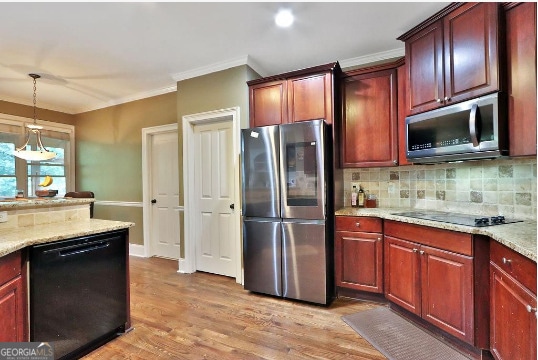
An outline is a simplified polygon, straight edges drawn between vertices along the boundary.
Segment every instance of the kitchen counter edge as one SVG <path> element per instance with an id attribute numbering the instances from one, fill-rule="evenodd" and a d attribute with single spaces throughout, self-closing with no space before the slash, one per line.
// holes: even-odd
<path id="1" fill-rule="evenodd" d="M 342 216 L 375 217 L 413 224 L 414 224 L 473 234 L 485 235 L 526 257 L 536 262 L 537 260 L 537 221 L 525 220 L 521 222 L 501 225 L 497 226 L 479 227 L 473 227 L 427 220 L 411 218 L 397 215 L 396 213 L 400 213 L 417 209 L 391 208 L 358 208 L 346 207 L 336 211 L 335 216 Z"/>
<path id="2" fill-rule="evenodd" d="M 133 227 L 136 224 L 129 222 L 95 219 L 87 219 L 85 220 L 80 220 L 57 223 L 53 223 L 10 229 L 0 230 L 0 257 L 32 245 L 41 244 L 67 239 L 96 234 Z"/>

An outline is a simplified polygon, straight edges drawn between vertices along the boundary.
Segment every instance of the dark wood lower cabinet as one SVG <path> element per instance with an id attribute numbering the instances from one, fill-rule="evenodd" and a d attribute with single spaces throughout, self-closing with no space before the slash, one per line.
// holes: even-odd
<path id="1" fill-rule="evenodd" d="M 0 342 L 19 342 L 28 341 L 27 320 L 26 279 L 22 270 L 22 264 L 21 251 L 17 251 L 0 258 Z"/>
<path id="2" fill-rule="evenodd" d="M 336 216 L 335 252 L 335 266 L 336 286 L 340 289 L 347 289 L 379 294 L 383 294 L 383 251 L 382 220 L 378 218 L 345 216 Z"/>
<path id="3" fill-rule="evenodd" d="M 384 249 L 385 294 L 386 298 L 404 309 L 417 315 L 456 338 L 473 345 L 475 339 L 474 328 L 475 322 L 474 301 L 473 257 L 467 254 L 461 254 L 416 242 L 422 240 L 430 245 L 439 239 L 439 246 L 455 235 L 460 239 L 460 233 L 455 234 L 450 231 L 432 231 L 429 238 L 427 228 L 393 222 L 386 222 L 385 230 Z M 467 241 L 471 243 L 471 236 L 467 235 Z M 405 240 L 395 236 L 406 236 Z M 413 235 L 415 231 L 414 242 Z"/>
<path id="4" fill-rule="evenodd" d="M 536 309 L 537 305 L 536 288 L 536 264 L 500 244 L 494 243 L 491 248 L 490 277 L 491 294 L 490 307 L 490 344 L 491 352 L 496 360 L 530 359 L 537 359 L 537 324 Z"/>

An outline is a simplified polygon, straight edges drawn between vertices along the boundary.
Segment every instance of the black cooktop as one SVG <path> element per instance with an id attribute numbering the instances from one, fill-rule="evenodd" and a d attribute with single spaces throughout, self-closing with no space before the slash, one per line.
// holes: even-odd
<path id="1" fill-rule="evenodd" d="M 511 223 L 521 222 L 523 220 L 508 219 L 501 215 L 486 217 L 474 215 L 427 210 L 423 210 L 419 211 L 415 211 L 396 213 L 391 213 L 394 215 L 427 220 L 449 223 L 475 227 L 479 227 L 501 225 Z"/>

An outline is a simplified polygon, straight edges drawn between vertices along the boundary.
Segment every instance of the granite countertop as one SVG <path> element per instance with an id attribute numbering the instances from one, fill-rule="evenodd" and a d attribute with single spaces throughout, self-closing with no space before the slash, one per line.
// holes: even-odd
<path id="1" fill-rule="evenodd" d="M 135 223 L 117 221 L 93 219 L 80 220 L 46 224 L 9 229 L 0 230 L 0 257 L 31 245 L 47 243 L 60 240 L 89 235 L 116 230 L 132 227 Z"/>
<path id="2" fill-rule="evenodd" d="M 38 208 L 43 207 L 62 206 L 81 205 L 86 204 L 90 204 L 96 200 L 92 198 L 54 198 L 25 198 L 17 199 L 13 198 L 9 199 L 0 199 L 0 211 L 13 210 L 23 208 Z"/>
<path id="3" fill-rule="evenodd" d="M 522 222 L 507 224 L 496 226 L 476 227 L 453 224 L 394 215 L 400 213 L 408 211 L 415 211 L 418 209 L 394 208 L 358 208 L 346 207 L 335 211 L 335 216 L 371 216 L 408 223 L 421 225 L 456 231 L 474 234 L 486 235 L 500 243 L 536 262 L 537 260 L 537 221 L 526 220 Z"/>

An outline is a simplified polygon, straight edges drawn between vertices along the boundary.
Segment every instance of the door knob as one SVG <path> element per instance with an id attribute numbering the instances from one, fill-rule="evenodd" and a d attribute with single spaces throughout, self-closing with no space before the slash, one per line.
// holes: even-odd
<path id="1" fill-rule="evenodd" d="M 233 211 L 234 207 L 234 204 L 233 203 L 229 205 L 230 209 L 232 209 Z"/>
<path id="2" fill-rule="evenodd" d="M 156 199 L 152 199 L 151 202 L 153 204 L 154 204 L 158 201 Z"/>

